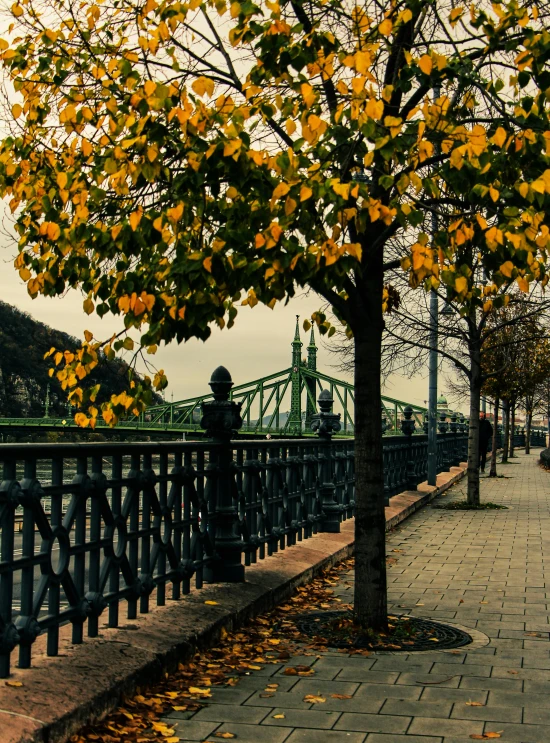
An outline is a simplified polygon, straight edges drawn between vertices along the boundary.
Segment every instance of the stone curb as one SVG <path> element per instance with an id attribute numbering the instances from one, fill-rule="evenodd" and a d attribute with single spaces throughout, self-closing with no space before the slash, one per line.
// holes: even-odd
<path id="1" fill-rule="evenodd" d="M 61 628 L 59 657 L 52 658 L 45 655 L 45 637 L 40 636 L 33 650 L 33 667 L 29 670 L 14 669 L 8 682 L 21 682 L 22 686 L 11 686 L 0 682 L 0 743 L 63 743 L 84 725 L 103 716 L 117 706 L 122 697 L 135 692 L 136 687 L 151 685 L 176 668 L 178 663 L 191 657 L 195 650 L 213 645 L 219 640 L 222 629 L 231 630 L 289 598 L 297 586 L 307 583 L 324 568 L 329 567 L 353 554 L 353 520 L 342 522 L 341 534 L 322 534 L 279 552 L 267 559 L 247 568 L 245 584 L 211 584 L 163 607 L 155 607 L 139 617 L 138 623 L 123 621 L 118 629 L 100 628 L 99 636 L 74 647 L 70 640 L 70 626 Z M 465 463 L 438 476 L 436 488 L 422 482 L 417 491 L 407 491 L 392 498 L 386 512 L 386 529 L 391 529 L 447 489 L 465 474 Z"/>

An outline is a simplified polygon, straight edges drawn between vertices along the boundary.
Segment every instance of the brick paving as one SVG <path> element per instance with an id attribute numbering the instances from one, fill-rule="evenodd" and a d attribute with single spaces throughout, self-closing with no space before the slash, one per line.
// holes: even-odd
<path id="1" fill-rule="evenodd" d="M 194 714 L 175 713 L 166 718 L 182 741 L 216 740 L 215 733 L 231 732 L 239 743 L 466 743 L 472 734 L 499 732 L 503 743 L 550 743 L 550 630 L 548 606 L 550 599 L 550 474 L 537 467 L 538 451 L 528 456 L 520 454 L 509 465 L 498 467 L 504 478 L 482 479 L 481 499 L 509 506 L 509 510 L 476 512 L 439 510 L 429 506 L 416 513 L 389 536 L 388 553 L 396 558 L 389 570 L 389 598 L 391 611 L 438 619 L 477 630 L 488 638 L 475 649 L 413 653 L 374 653 L 367 658 L 330 651 L 314 656 L 291 657 L 285 664 L 269 666 L 242 679 L 235 688 L 213 688 L 210 704 Z M 308 679 L 283 676 L 284 668 L 300 663 L 312 664 L 316 675 Z M 464 498 L 466 485 L 462 480 L 435 503 Z M 348 602 L 352 596 L 352 573 L 336 590 Z M 326 695 L 323 705 L 303 702 L 305 693 Z M 260 696 L 269 682 L 280 683 L 277 692 L 270 698 Z M 351 695 L 351 699 L 334 699 L 331 694 Z"/>

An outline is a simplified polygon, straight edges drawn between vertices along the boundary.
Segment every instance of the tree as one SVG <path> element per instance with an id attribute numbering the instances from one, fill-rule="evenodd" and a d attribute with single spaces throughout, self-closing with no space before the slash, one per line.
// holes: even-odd
<path id="1" fill-rule="evenodd" d="M 525 396 L 531 401 L 538 386 L 548 373 L 548 335 L 546 309 L 544 302 L 538 306 L 519 298 L 519 301 L 504 309 L 489 319 L 488 328 L 493 331 L 490 342 L 483 357 L 483 373 L 484 379 L 483 392 L 494 399 L 495 409 L 495 435 L 498 422 L 499 402 L 503 403 L 504 432 L 502 461 L 507 462 L 509 453 L 513 457 L 514 412 L 518 399 Z M 496 435 L 493 440 L 490 472 L 489 477 L 496 477 Z M 527 443 L 530 433 L 530 418 L 529 416 L 526 434 Z M 510 416 L 513 422 L 510 427 Z"/>
<path id="2" fill-rule="evenodd" d="M 479 470 L 479 425 L 481 392 L 484 387 L 494 390 L 500 385 L 509 385 L 516 376 L 502 376 L 505 371 L 515 371 L 514 359 L 528 350 L 542 337 L 543 333 L 539 326 L 542 314 L 548 311 L 548 301 L 537 286 L 528 294 L 508 284 L 503 284 L 492 291 L 491 299 L 476 307 L 471 307 L 467 313 L 459 302 L 447 300 L 440 287 L 437 291 L 439 299 L 438 336 L 436 349 L 441 359 L 459 373 L 459 383 L 453 385 L 462 397 L 468 396 L 469 402 L 468 482 L 467 487 L 468 502 L 475 507 L 480 503 Z M 405 278 L 396 273 L 391 284 L 399 291 L 400 303 L 386 320 L 383 350 L 387 363 L 392 370 L 398 365 L 414 373 L 427 364 L 427 356 L 432 347 L 430 296 L 416 291 L 407 286 Z M 469 268 L 468 285 L 482 296 L 486 296 L 487 279 L 479 256 L 472 251 L 463 258 L 463 265 Z M 514 384 L 524 384 L 529 375 L 519 373 L 521 379 Z M 349 364 L 349 354 L 343 358 Z"/>
<path id="3" fill-rule="evenodd" d="M 548 7 L 509 2 L 466 9 L 443 0 L 409 0 L 385 5 L 369 0 L 360 5 L 344 0 L 274 1 L 170 0 L 130 3 L 15 0 L 11 39 L 2 43 L 3 64 L 19 98 L 12 110 L 16 125 L 0 146 L 0 193 L 9 198 L 19 236 L 16 266 L 31 295 L 57 295 L 72 287 L 84 291 L 84 312 L 121 314 L 125 329 L 142 329 L 140 346 L 153 353 L 159 343 L 209 337 L 211 323 L 232 327 L 239 304 L 271 306 L 292 297 L 297 287 L 310 287 L 329 303 L 354 338 L 356 469 L 356 617 L 364 624 L 378 629 L 387 623 L 380 395 L 380 360 L 384 313 L 395 305 L 395 292 L 384 283 L 387 272 L 402 265 L 414 286 L 438 288 L 467 315 L 492 300 L 501 285 L 545 280 L 550 172 L 546 166 L 550 137 L 546 96 L 550 75 L 544 68 L 550 48 Z M 100 412 L 79 384 L 102 344 L 88 333 L 79 354 L 69 361 L 56 355 L 57 372 L 80 406 L 79 421 L 90 425 Z M 150 395 L 150 381 L 101 408 L 108 423 L 127 411 L 140 411 Z M 471 255 L 479 253 L 490 283 L 483 293 L 470 280 Z M 452 211 L 455 219 L 427 239 L 432 214 Z M 131 340 L 122 336 L 104 344 L 107 355 Z M 403 254 L 390 256 L 389 245 L 400 234 Z M 333 331 L 321 313 L 314 316 L 322 332 Z M 163 387 L 166 377 L 158 372 L 152 386 Z"/>

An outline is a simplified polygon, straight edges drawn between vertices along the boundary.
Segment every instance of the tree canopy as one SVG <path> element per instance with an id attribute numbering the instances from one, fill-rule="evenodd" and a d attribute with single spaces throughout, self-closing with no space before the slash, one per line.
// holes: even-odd
<path id="1" fill-rule="evenodd" d="M 326 298 L 352 330 L 362 298 L 361 280 L 376 267 L 403 265 L 413 285 L 442 286 L 449 300 L 487 306 L 502 284 L 546 279 L 544 271 L 549 234 L 545 209 L 550 191 L 548 104 L 550 73 L 545 67 L 550 47 L 547 3 L 494 2 L 471 5 L 415 0 L 386 4 L 327 0 L 256 3 L 218 0 L 85 2 L 26 0 L 12 4 L 10 38 L 1 42 L 3 63 L 17 94 L 13 130 L 0 147 L 0 192 L 9 198 L 20 239 L 16 265 L 31 294 L 57 295 L 74 286 L 85 292 L 84 312 L 122 314 L 125 328 L 142 328 L 142 344 L 153 352 L 159 342 L 209 336 L 211 323 L 233 325 L 238 305 L 273 304 L 293 295 L 297 286 L 309 286 Z M 98 346 L 87 338 L 83 355 L 65 373 L 75 387 Z M 485 288 L 471 282 L 472 251 L 491 279 Z M 435 212 L 445 221 L 431 240 L 427 220 Z M 386 310 L 396 298 L 387 287 L 383 299 Z"/>

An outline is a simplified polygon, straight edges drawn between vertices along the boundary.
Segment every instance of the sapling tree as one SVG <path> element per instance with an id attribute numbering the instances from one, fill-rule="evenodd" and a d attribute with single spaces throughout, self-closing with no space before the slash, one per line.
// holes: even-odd
<path id="1" fill-rule="evenodd" d="M 111 424 L 121 415 L 142 410 L 150 393 L 147 381 L 99 408 L 82 383 L 102 346 L 107 354 L 132 341 L 122 333 L 138 329 L 141 347 L 153 354 L 159 344 L 209 336 L 211 324 L 232 327 L 239 306 L 285 302 L 301 287 L 309 287 L 328 302 L 354 338 L 356 469 L 356 616 L 362 624 L 382 629 L 387 623 L 380 392 L 380 360 L 384 315 L 398 300 L 386 274 L 400 266 L 418 289 L 438 288 L 466 316 L 491 302 L 503 285 L 545 281 L 550 186 L 547 59 L 550 47 L 548 3 L 497 2 L 461 6 L 447 0 L 403 0 L 396 2 L 237 0 L 81 0 L 15 0 L 9 34 L 1 44 L 13 118 L 12 132 L 0 143 L 0 193 L 9 200 L 19 241 L 15 266 L 31 294 L 58 295 L 73 287 L 83 292 L 84 312 L 121 316 L 121 336 L 110 341 L 87 336 L 75 356 L 53 353 L 56 372 L 78 407 L 78 421 L 91 426 L 99 414 Z M 469 280 L 473 250 L 490 282 L 483 291 Z M 433 212 L 455 217 L 428 237 Z M 405 235 L 399 255 L 389 250 L 393 238 Z M 324 316 L 315 315 L 323 333 L 332 330 Z M 167 381 L 160 370 L 151 384 L 161 388 Z"/>

